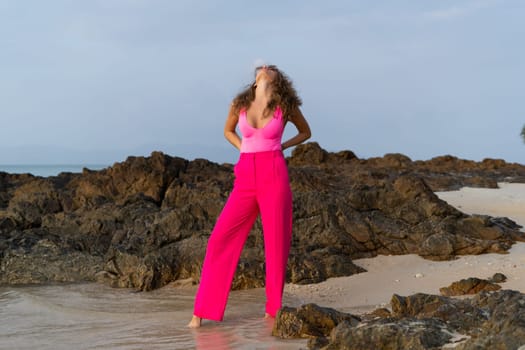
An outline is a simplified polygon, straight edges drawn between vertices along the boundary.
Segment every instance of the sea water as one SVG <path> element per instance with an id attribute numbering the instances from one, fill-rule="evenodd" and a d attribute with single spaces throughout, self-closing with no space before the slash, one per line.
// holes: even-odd
<path id="1" fill-rule="evenodd" d="M 190 329 L 186 326 L 191 317 L 196 287 L 166 287 L 150 292 L 137 292 L 127 289 L 116 289 L 95 283 L 61 285 L 12 287 L 8 286 L 0 287 L 0 349 L 34 350 L 105 349 L 133 350 L 137 349 L 197 349 L 201 350 L 238 349 L 258 349 L 287 350 L 306 348 L 306 340 L 284 340 L 271 336 L 273 320 L 264 318 L 264 289 L 233 291 L 230 296 L 224 322 L 205 321 L 200 329 Z M 297 306 L 300 302 L 285 294 L 283 301 L 286 305 Z"/>
<path id="2" fill-rule="evenodd" d="M 41 177 L 55 176 L 62 172 L 81 173 L 85 167 L 86 168 L 92 170 L 100 170 L 109 166 L 104 164 L 74 164 L 56 165 L 42 164 L 40 165 L 0 165 L 0 172 L 4 172 L 12 174 L 25 174 L 29 173 L 35 176 L 43 176 Z"/>

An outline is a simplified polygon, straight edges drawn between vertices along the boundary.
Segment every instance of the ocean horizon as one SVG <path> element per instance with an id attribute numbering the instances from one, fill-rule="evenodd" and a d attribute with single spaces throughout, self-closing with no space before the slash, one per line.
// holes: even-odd
<path id="1" fill-rule="evenodd" d="M 56 176 L 63 172 L 82 173 L 83 169 L 86 168 L 92 170 L 100 170 L 111 166 L 111 164 L 22 164 L 14 165 L 4 164 L 0 164 L 0 172 L 5 172 L 11 174 L 31 174 L 35 176 L 47 177 L 50 176 Z"/>

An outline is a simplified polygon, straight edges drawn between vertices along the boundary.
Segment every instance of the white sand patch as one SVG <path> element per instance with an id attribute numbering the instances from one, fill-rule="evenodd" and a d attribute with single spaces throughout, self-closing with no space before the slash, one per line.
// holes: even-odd
<path id="1" fill-rule="evenodd" d="M 451 205 L 468 214 L 483 214 L 498 217 L 507 217 L 515 221 L 520 225 L 525 226 L 525 184 L 505 183 L 498 183 L 499 189 L 474 188 L 465 187 L 458 191 L 440 192 L 436 192 L 437 195 Z"/>

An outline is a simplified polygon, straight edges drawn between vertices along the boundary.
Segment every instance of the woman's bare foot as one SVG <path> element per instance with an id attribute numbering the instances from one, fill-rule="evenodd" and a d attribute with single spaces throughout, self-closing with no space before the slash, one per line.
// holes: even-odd
<path id="1" fill-rule="evenodd" d="M 190 322 L 187 326 L 190 328 L 198 328 L 202 325 L 201 324 L 202 319 L 201 318 L 194 315 L 193 316 Z"/>

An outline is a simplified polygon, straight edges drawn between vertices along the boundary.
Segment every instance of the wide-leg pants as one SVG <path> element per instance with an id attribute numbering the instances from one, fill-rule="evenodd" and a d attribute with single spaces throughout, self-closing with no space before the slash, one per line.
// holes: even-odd
<path id="1" fill-rule="evenodd" d="M 209 239 L 201 275 L 200 283 L 195 300 L 194 315 L 207 319 L 222 321 L 232 282 L 242 249 L 256 218 L 260 213 L 264 237 L 266 281 L 266 313 L 274 317 L 281 307 L 283 290 L 286 276 L 286 269 L 292 234 L 292 193 L 290 187 L 287 166 L 282 151 L 269 151 L 267 152 L 241 153 L 238 161 L 234 168 L 235 179 L 233 189 L 217 221 Z"/>

